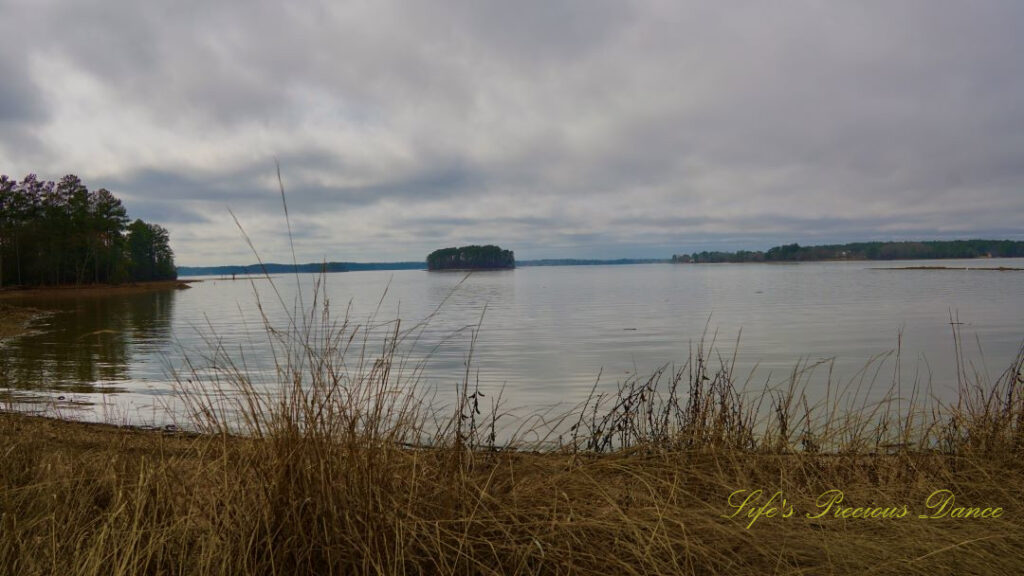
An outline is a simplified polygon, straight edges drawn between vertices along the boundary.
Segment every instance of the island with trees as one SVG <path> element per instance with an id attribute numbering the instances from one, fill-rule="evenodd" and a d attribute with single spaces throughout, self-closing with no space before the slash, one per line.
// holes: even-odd
<path id="1" fill-rule="evenodd" d="M 1000 240 L 955 240 L 951 241 L 889 242 L 866 242 L 813 246 L 801 246 L 796 243 L 774 247 L 766 251 L 704 252 L 689 254 L 673 255 L 671 261 L 675 263 L 771 262 L 823 261 L 828 260 L 892 260 L 993 258 L 1004 257 L 1024 257 L 1024 241 Z"/>
<path id="2" fill-rule="evenodd" d="M 457 248 L 453 247 L 436 250 L 427 256 L 427 270 L 486 270 L 509 269 L 515 268 L 514 252 L 494 245 L 470 245 Z"/>
<path id="3" fill-rule="evenodd" d="M 138 219 L 131 221 L 120 199 L 104 188 L 90 191 L 76 175 L 67 175 L 56 182 L 40 180 L 35 174 L 28 174 L 20 182 L 0 174 L 0 288 L 13 287 L 100 284 L 118 284 L 128 282 L 175 280 L 177 275 L 167 229 Z"/>

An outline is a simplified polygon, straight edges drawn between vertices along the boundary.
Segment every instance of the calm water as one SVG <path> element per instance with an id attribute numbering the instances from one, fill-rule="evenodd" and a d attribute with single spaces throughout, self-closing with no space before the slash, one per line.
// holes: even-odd
<path id="1" fill-rule="evenodd" d="M 892 380 L 895 361 L 876 359 L 902 342 L 900 371 L 904 382 L 930 382 L 935 395 L 947 398 L 956 387 L 950 314 L 957 316 L 974 366 L 994 378 L 1008 366 L 1024 340 L 1024 272 L 900 270 L 876 270 L 871 268 L 937 264 L 933 262 L 594 266 L 524 268 L 470 275 L 416 271 L 358 272 L 328 275 L 324 289 L 336 320 L 347 314 L 352 325 L 371 326 L 367 355 L 379 355 L 379 335 L 394 325 L 385 322 L 399 318 L 404 331 L 438 310 L 425 326 L 404 342 L 400 353 L 412 361 L 426 357 L 421 385 L 437 387 L 439 398 L 449 398 L 464 375 L 474 327 L 481 325 L 473 352 L 472 373 L 490 399 L 503 386 L 506 406 L 533 410 L 572 405 L 587 397 L 600 373 L 599 390 L 611 390 L 633 373 L 647 375 L 664 365 L 682 365 L 708 326 L 722 354 L 731 357 L 738 337 L 737 374 L 760 387 L 766 380 L 782 385 L 797 363 L 834 358 L 833 382 L 847 382 L 874 357 L 885 389 Z M 232 281 L 208 277 L 188 290 L 110 297 L 66 297 L 22 302 L 53 313 L 38 323 L 35 332 L 0 347 L 0 386 L 18 401 L 83 417 L 162 424 L 175 409 L 171 373 L 184 367 L 186 358 L 201 369 L 215 340 L 256 375 L 273 373 L 256 297 L 272 325 L 283 327 L 299 295 L 309 306 L 316 276 L 274 278 L 280 301 L 266 279 Z M 1024 266 L 1024 258 L 993 261 L 943 261 L 944 266 Z M 826 386 L 827 369 L 816 370 L 808 389 Z"/>

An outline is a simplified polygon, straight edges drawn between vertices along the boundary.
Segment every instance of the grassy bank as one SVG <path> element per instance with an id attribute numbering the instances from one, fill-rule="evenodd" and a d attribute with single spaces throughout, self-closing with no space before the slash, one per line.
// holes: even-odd
<path id="1" fill-rule="evenodd" d="M 604 455 L 465 452 L 451 448 L 418 450 L 354 441 L 327 442 L 297 437 L 251 440 L 211 437 L 181 437 L 4 414 L 0 418 L 0 511 L 0 572 L 11 574 L 269 574 L 281 573 L 665 574 L 1018 574 L 1021 568 L 1024 473 L 1019 458 L 979 454 L 810 455 L 734 451 L 627 451 Z M 843 518 L 844 510 L 834 506 L 821 517 L 823 495 L 837 489 L 843 491 L 842 507 L 910 508 L 905 518 Z M 937 508 L 936 490 L 949 490 L 957 506 L 1001 507 L 1000 518 L 954 518 Z M 787 502 L 774 501 L 781 511 L 754 519 L 748 514 L 778 490 Z M 733 493 L 743 489 L 767 491 L 730 519 L 750 493 Z"/>
<path id="2" fill-rule="evenodd" d="M 394 324 L 392 340 L 375 354 L 358 346 L 359 327 L 331 322 L 325 305 L 322 316 L 295 320 L 291 330 L 269 331 L 278 361 L 276 388 L 268 395 L 212 339 L 211 368 L 185 370 L 176 375 L 189 426 L 201 434 L 136 430 L 0 413 L 0 573 L 19 574 L 847 574 L 1019 574 L 1024 563 L 1024 401 L 1021 396 L 1023 355 L 994 381 L 982 381 L 961 362 L 959 402 L 938 405 L 913 389 L 849 410 L 845 390 L 814 406 L 801 391 L 804 371 L 796 368 L 788 386 L 751 398 L 734 382 L 729 361 L 699 347 L 679 371 L 624 382 L 615 394 L 600 396 L 559 420 L 565 424 L 559 443 L 540 442 L 541 430 L 519 430 L 501 447 L 493 440 L 500 410 L 484 410 L 469 370 L 451 409 L 434 409 L 415 389 L 415 373 L 395 351 L 405 334 Z"/>

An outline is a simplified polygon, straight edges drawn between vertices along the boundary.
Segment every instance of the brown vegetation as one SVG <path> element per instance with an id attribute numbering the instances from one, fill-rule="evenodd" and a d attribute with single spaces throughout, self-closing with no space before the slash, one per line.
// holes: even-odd
<path id="1" fill-rule="evenodd" d="M 959 574 L 1016 574 L 1020 567 L 1023 474 L 1018 460 L 1005 457 L 902 453 L 886 455 L 823 455 L 719 451 L 629 451 L 600 456 L 563 453 L 467 452 L 449 448 L 424 450 L 298 437 L 251 440 L 207 436 L 190 438 L 8 415 L 0 415 L 0 445 L 6 460 L 0 475 L 0 571 L 12 574 L 269 574 L 273 573 L 614 574 L 802 574 L 806 573 Z M 748 529 L 749 517 L 726 518 L 730 493 L 739 489 L 781 490 L 796 513 L 792 518 L 760 518 Z M 814 498 L 839 486 L 849 507 L 909 505 L 911 514 L 904 518 L 805 518 L 805 511 L 818 513 Z M 959 505 L 1003 507 L 998 519 L 916 518 L 936 489 L 949 489 Z"/>

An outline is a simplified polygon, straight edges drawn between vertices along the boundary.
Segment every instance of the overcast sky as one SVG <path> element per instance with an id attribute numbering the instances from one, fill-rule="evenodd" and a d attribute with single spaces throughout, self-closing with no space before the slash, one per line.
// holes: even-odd
<path id="1" fill-rule="evenodd" d="M 130 214 L 168 227 L 179 266 L 248 263 L 254 260 L 227 209 L 233 210 L 267 261 L 290 261 L 273 161 L 279 158 L 300 261 L 420 260 L 435 247 L 492 242 L 516 251 L 517 258 L 576 257 L 658 257 L 704 249 L 766 248 L 778 243 L 983 237 L 1024 239 L 1024 3 L 950 0 L 826 2 L 421 1 L 314 2 L 79 0 L 0 0 L 0 172 L 18 178 L 32 172 L 50 180 L 74 172 L 91 188 L 107 187 L 124 200 Z"/>

